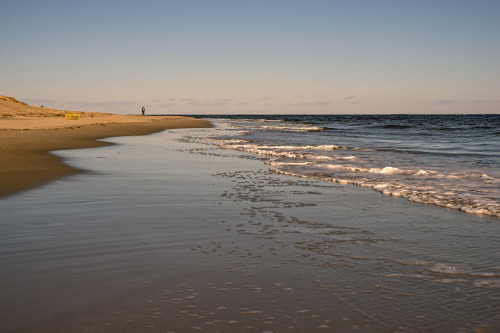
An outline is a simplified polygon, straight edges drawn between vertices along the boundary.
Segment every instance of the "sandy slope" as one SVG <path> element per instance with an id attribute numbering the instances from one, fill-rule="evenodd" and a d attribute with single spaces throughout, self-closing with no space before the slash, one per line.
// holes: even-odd
<path id="1" fill-rule="evenodd" d="M 10 97 L 0 96 L 0 197 L 38 186 L 55 179 L 82 171 L 64 164 L 60 158 L 48 153 L 54 150 L 102 146 L 108 144 L 95 140 L 115 136 L 144 135 L 172 128 L 209 127 L 209 123 L 203 120 L 185 117 L 169 116 L 162 117 L 133 115 L 125 115 L 72 111 L 65 111 L 39 107 L 29 106 Z M 64 118 L 67 113 L 80 114 L 80 120 L 68 120 Z"/>

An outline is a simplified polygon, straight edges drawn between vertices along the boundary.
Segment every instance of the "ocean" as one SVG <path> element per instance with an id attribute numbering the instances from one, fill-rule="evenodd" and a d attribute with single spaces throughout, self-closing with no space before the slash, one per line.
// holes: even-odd
<path id="1" fill-rule="evenodd" d="M 500 217 L 500 115 L 286 115 L 258 116 L 239 115 L 235 116 L 211 116 L 207 118 L 234 129 L 234 134 L 219 137 L 215 139 L 222 147 L 249 152 L 265 157 L 271 171 L 281 174 L 319 179 L 371 188 L 384 194 L 401 197 L 414 202 L 435 205 L 471 213 L 484 214 Z"/>
<path id="2" fill-rule="evenodd" d="M 401 116 L 368 116 L 282 117 L 239 117 L 211 118 L 214 128 L 168 130 L 150 135 L 108 138 L 111 146 L 54 152 L 67 163 L 86 171 L 0 200 L 0 332 L 315 332 L 500 332 L 500 281 L 499 248 L 500 220 L 492 214 L 473 214 L 432 204 L 413 203 L 402 196 L 385 195 L 370 188 L 351 184 L 355 180 L 376 184 L 401 184 L 414 191 L 425 187 L 444 194 L 460 191 L 438 187 L 465 186 L 489 193 L 478 198 L 476 205 L 494 202 L 494 181 L 497 177 L 498 158 L 495 154 L 498 116 L 479 116 L 483 126 L 470 133 L 472 116 L 459 116 L 467 131 L 445 130 L 436 121 L 447 117 Z M 405 172 L 375 172 L 340 170 L 324 165 L 341 165 L 365 170 L 391 168 Z M 443 178 L 440 186 L 436 174 L 457 175 L 466 172 L 484 177 Z M 425 175 L 411 175 L 409 169 L 430 173 L 428 184 Z M 433 127 L 437 134 L 426 137 L 421 129 Z M 459 120 L 450 120 L 443 122 L 456 127 Z"/>

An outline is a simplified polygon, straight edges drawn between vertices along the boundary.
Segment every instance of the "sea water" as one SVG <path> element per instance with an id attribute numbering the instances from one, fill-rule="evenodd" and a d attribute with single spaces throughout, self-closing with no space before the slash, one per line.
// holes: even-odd
<path id="1" fill-rule="evenodd" d="M 283 175 L 268 169 L 269 156 L 220 147 L 220 140 L 247 140 L 251 132 L 246 119 L 238 129 L 235 122 L 214 120 L 215 128 L 171 130 L 147 136 L 112 138 L 113 146 L 58 152 L 66 162 L 87 172 L 0 200 L 0 332 L 61 332 L 76 331 L 113 332 L 177 332 L 196 331 L 219 332 L 498 332 L 500 327 L 499 219 L 493 215 L 467 214 L 457 210 L 415 203 L 396 197 L 381 195 L 368 188 L 321 179 Z M 252 121 L 259 126 L 285 126 L 294 131 L 316 125 L 281 121 Z M 287 132 L 281 136 L 297 133 L 299 137 L 320 132 Z M 253 132 L 271 135 L 280 132 L 273 129 Z M 349 146 L 347 141 L 336 145 Z"/>
<path id="2" fill-rule="evenodd" d="M 249 152 L 265 157 L 272 171 L 281 174 L 321 179 L 371 188 L 387 195 L 402 197 L 414 202 L 431 204 L 463 211 L 500 217 L 500 115 L 312 115 L 254 116 L 241 115 L 237 116 L 212 116 L 208 118 L 235 129 L 236 134 L 215 138 L 223 147 Z"/>

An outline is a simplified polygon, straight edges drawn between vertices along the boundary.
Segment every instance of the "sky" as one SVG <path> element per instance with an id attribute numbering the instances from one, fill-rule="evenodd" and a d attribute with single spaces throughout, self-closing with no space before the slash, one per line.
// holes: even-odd
<path id="1" fill-rule="evenodd" d="M 500 113 L 500 0 L 494 0 L 209 0 L 97 0 L 76 1 L 68 0 L 0 0 L 0 95 L 12 96 L 29 104 L 62 109 L 128 114 L 139 113 L 143 105 L 147 114 L 366 114 L 411 113 Z"/>

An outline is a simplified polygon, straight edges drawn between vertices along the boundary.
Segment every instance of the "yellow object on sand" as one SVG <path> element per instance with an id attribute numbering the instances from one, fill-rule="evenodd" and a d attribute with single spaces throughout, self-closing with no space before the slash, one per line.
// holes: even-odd
<path id="1" fill-rule="evenodd" d="M 65 119 L 72 120 L 80 120 L 80 114 L 66 114 L 65 117 Z"/>

